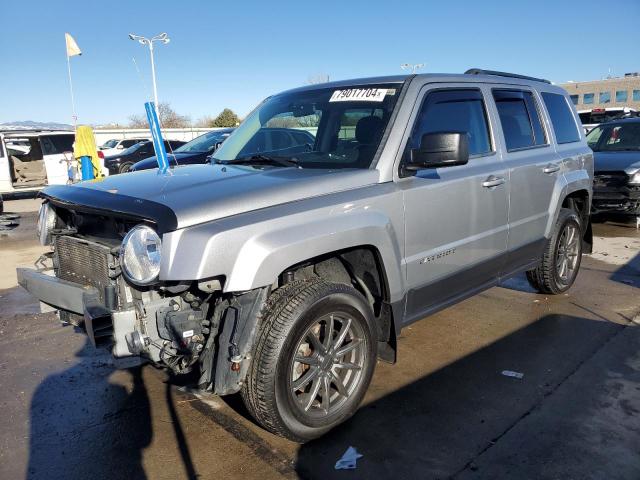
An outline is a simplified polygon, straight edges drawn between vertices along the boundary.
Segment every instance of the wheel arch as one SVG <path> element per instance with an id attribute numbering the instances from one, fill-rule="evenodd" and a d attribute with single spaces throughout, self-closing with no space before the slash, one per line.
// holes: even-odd
<path id="1" fill-rule="evenodd" d="M 581 223 L 583 226 L 583 238 L 582 240 L 584 253 L 591 253 L 593 246 L 593 238 L 590 214 L 591 208 L 591 199 L 589 190 L 583 188 L 572 191 L 564 197 L 562 203 L 562 208 L 567 208 L 576 212 L 580 218 Z"/>
<path id="2" fill-rule="evenodd" d="M 277 282 L 279 287 L 293 281 L 316 276 L 327 281 L 346 284 L 353 287 L 365 297 L 372 309 L 377 327 L 378 355 L 381 359 L 393 363 L 396 359 L 396 330 L 395 323 L 402 320 L 394 318 L 393 310 L 391 304 L 391 296 L 389 279 L 383 256 L 378 248 L 371 244 L 362 244 L 325 253 L 288 266 L 279 274 Z"/>

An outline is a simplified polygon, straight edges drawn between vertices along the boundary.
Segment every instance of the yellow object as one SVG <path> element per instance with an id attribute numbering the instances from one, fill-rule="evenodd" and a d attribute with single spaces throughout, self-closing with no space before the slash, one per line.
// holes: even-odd
<path id="1" fill-rule="evenodd" d="M 83 156 L 90 156 L 94 172 L 94 177 L 97 178 L 102 176 L 102 171 L 100 159 L 99 159 L 92 127 L 83 125 L 76 128 L 74 151 L 74 157 L 79 160 Z"/>
<path id="2" fill-rule="evenodd" d="M 65 33 L 65 37 L 66 45 L 67 56 L 70 57 L 83 54 L 81 52 L 81 51 L 73 37 L 68 33 Z"/>

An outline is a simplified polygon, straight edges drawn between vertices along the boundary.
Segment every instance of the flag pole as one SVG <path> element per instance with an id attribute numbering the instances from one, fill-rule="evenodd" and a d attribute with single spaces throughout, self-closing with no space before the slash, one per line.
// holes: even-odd
<path id="1" fill-rule="evenodd" d="M 72 110 L 74 130 L 77 128 L 77 117 L 75 107 L 72 79 L 71 73 L 70 62 L 70 58 L 68 54 L 68 51 L 66 55 L 68 70 L 68 74 L 70 91 L 71 99 Z"/>

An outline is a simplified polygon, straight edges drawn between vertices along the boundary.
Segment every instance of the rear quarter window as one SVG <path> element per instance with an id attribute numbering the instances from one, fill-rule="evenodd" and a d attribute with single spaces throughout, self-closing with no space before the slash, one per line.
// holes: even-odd
<path id="1" fill-rule="evenodd" d="M 577 142 L 581 139 L 573 114 L 567 101 L 564 95 L 546 92 L 542 92 L 542 97 L 550 118 L 552 126 L 555 132 L 556 138 L 558 144 Z"/>

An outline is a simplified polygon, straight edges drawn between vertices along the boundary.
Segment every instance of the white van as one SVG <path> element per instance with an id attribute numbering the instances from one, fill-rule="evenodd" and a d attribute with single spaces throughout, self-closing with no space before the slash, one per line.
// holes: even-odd
<path id="1" fill-rule="evenodd" d="M 128 148 L 138 143 L 145 141 L 149 141 L 151 139 L 148 137 L 141 137 L 137 138 L 117 139 L 108 139 L 105 143 L 98 147 L 98 150 L 102 151 L 105 157 L 119 154 L 123 150 Z"/>
<path id="2" fill-rule="evenodd" d="M 75 138 L 74 132 L 66 131 L 57 131 L 11 130 L 9 131 L 0 131 L 0 195 L 27 191 L 38 190 L 47 185 L 66 184 L 68 180 L 68 159 L 72 158 L 73 145 Z"/>

